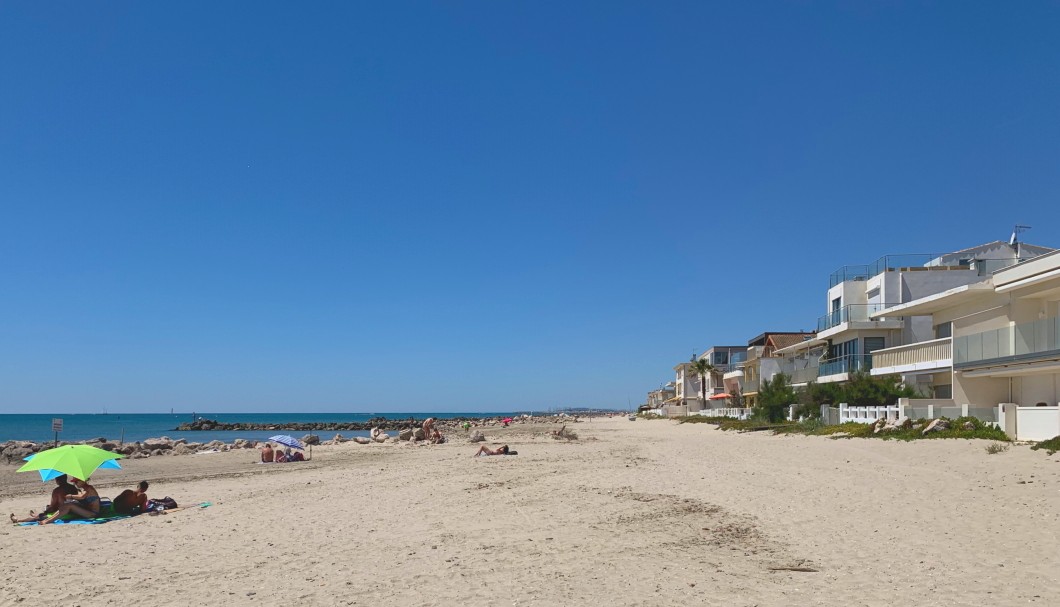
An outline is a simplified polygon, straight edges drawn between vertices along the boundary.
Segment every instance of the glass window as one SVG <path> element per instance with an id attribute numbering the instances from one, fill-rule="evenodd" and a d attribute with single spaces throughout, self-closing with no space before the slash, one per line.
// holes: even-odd
<path id="1" fill-rule="evenodd" d="M 885 337 L 866 337 L 864 340 L 864 349 L 866 354 L 869 354 L 877 350 L 884 349 L 885 345 Z"/>
<path id="2" fill-rule="evenodd" d="M 942 385 L 937 385 L 933 387 L 933 394 L 934 398 L 941 399 L 952 399 L 952 384 L 944 384 Z"/>
<path id="3" fill-rule="evenodd" d="M 948 322 L 935 325 L 934 330 L 934 334 L 936 339 L 940 339 L 945 338 L 952 337 L 952 322 Z"/>

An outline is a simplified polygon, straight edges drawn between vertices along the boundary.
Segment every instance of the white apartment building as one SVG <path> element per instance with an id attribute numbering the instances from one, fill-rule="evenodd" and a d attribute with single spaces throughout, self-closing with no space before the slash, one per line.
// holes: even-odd
<path id="1" fill-rule="evenodd" d="M 998 241 L 941 255 L 920 254 L 887 255 L 868 265 L 845 266 L 830 275 L 826 301 L 826 314 L 818 319 L 816 337 L 776 351 L 785 358 L 781 366 L 797 386 L 813 381 L 821 383 L 847 381 L 853 372 L 872 370 L 873 352 L 934 339 L 949 329 L 934 324 L 931 316 L 910 314 L 899 316 L 883 312 L 899 305 L 980 282 L 997 270 L 1049 252 L 1053 249 L 1020 243 L 1015 245 Z M 909 373 L 905 382 L 921 382 L 921 391 L 932 390 L 941 398 L 949 398 L 944 388 L 926 373 Z"/>

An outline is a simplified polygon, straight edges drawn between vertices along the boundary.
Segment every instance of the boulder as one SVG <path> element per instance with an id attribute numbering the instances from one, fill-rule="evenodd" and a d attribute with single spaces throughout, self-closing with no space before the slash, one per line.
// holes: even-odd
<path id="1" fill-rule="evenodd" d="M 372 442 L 370 438 L 364 437 L 353 437 L 352 440 L 358 444 L 369 444 Z"/>
<path id="2" fill-rule="evenodd" d="M 124 455 L 129 456 L 134 453 L 138 452 L 138 447 L 134 444 L 130 444 L 122 446 L 118 451 Z"/>
<path id="3" fill-rule="evenodd" d="M 486 439 L 482 432 L 476 431 L 471 434 L 469 438 L 469 442 L 475 443 L 480 442 L 484 442 Z"/>
<path id="4" fill-rule="evenodd" d="M 105 442 L 98 445 L 97 444 L 98 448 L 108 451 L 113 452 L 118 449 L 118 445 L 114 443 L 110 442 Z"/>
<path id="5" fill-rule="evenodd" d="M 186 444 L 182 443 L 178 443 L 169 451 L 174 455 L 185 455 L 194 452 L 194 450 L 189 448 Z"/>
<path id="6" fill-rule="evenodd" d="M 380 433 L 371 438 L 376 442 L 381 443 L 385 442 L 390 439 L 390 435 L 386 433 Z"/>
<path id="7" fill-rule="evenodd" d="M 424 440 L 427 438 L 425 432 L 422 428 L 418 428 L 413 431 L 413 440 L 418 441 Z"/>
<path id="8" fill-rule="evenodd" d="M 302 437 L 301 441 L 306 445 L 320 445 L 320 440 L 319 435 L 307 434 Z"/>
<path id="9" fill-rule="evenodd" d="M 936 432 L 946 430 L 950 428 L 950 424 L 949 421 L 942 419 L 933 419 L 922 432 L 922 436 L 932 432 Z"/>
<path id="10" fill-rule="evenodd" d="M 151 438 L 145 439 L 142 443 L 142 447 L 148 451 L 167 450 L 172 448 L 172 441 L 166 437 L 160 438 Z"/>
<path id="11" fill-rule="evenodd" d="M 334 444 L 340 444 L 348 441 L 350 439 L 344 438 L 341 434 L 337 434 L 333 437 L 332 442 Z"/>
<path id="12" fill-rule="evenodd" d="M 975 423 L 969 420 L 962 423 L 962 429 L 968 431 L 975 430 L 976 427 Z"/>

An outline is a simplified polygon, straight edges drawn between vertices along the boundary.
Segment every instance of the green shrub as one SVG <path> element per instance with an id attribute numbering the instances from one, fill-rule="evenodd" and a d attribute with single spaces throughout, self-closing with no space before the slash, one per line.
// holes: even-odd
<path id="1" fill-rule="evenodd" d="M 1005 452 L 1009 450 L 1009 445 L 1002 443 L 991 443 L 985 447 L 985 451 L 989 454 L 996 454 Z"/>
<path id="2" fill-rule="evenodd" d="M 1047 450 L 1048 455 L 1052 455 L 1058 451 L 1060 451 L 1060 436 L 1059 436 L 1043 441 L 1037 443 L 1030 448 L 1033 450 L 1040 450 L 1042 449 Z"/>

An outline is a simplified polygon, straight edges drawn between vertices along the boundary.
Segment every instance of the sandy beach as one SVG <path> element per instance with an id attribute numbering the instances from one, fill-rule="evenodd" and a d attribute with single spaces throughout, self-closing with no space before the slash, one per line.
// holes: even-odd
<path id="1" fill-rule="evenodd" d="M 709 425 L 617 418 L 576 424 L 579 441 L 553 441 L 544 425 L 487 430 L 489 444 L 506 442 L 518 456 L 471 458 L 477 447 L 458 437 L 445 445 L 349 444 L 315 448 L 312 463 L 260 465 L 248 451 L 127 461 L 124 471 L 99 471 L 95 480 L 101 494 L 110 496 L 144 478 L 152 482 L 151 496 L 169 495 L 185 505 L 209 500 L 213 505 L 95 525 L 3 527 L 0 605 L 218 604 L 381 605 L 995 605 L 1054 604 L 1060 594 L 1060 458 L 1018 446 L 1003 454 L 987 455 L 984 441 L 938 440 L 912 443 L 724 433 Z M 50 487 L 6 464 L 0 474 L 0 498 L 4 515 L 42 507 Z"/>

